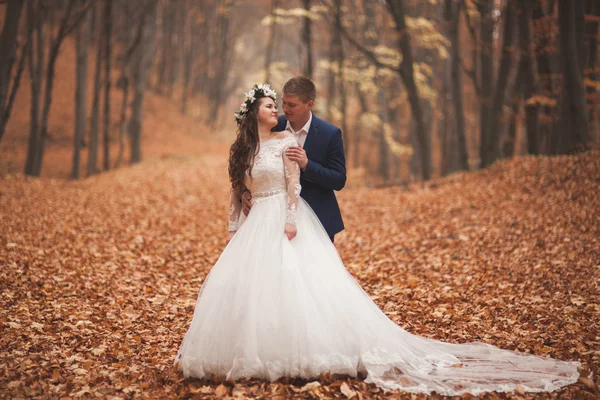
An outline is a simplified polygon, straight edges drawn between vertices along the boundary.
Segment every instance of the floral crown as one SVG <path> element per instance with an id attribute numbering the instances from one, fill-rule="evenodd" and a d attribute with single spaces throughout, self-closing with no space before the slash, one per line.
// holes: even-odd
<path id="1" fill-rule="evenodd" d="M 241 105 L 239 111 L 234 113 L 236 121 L 239 125 L 247 113 L 249 108 L 251 104 L 255 102 L 257 98 L 266 97 L 271 97 L 276 100 L 276 91 L 270 88 L 270 84 L 255 84 L 249 92 L 245 94 L 244 100 Z"/>

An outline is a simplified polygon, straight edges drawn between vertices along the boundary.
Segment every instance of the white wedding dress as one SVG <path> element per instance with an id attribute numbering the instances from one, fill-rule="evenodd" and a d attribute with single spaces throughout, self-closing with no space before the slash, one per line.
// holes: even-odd
<path id="1" fill-rule="evenodd" d="M 416 393 L 436 392 L 444 395 L 477 394 L 490 391 L 507 392 L 519 388 L 529 392 L 551 391 L 577 381 L 579 362 L 568 362 L 504 350 L 482 343 L 451 344 L 410 334 L 388 318 L 361 288 L 345 268 L 334 246 L 313 211 L 300 196 L 299 167 L 283 154 L 286 147 L 297 144 L 292 136 L 262 142 L 246 184 L 253 194 L 253 208 L 242 225 L 239 221 L 241 203 L 232 195 L 229 230 L 238 230 L 208 275 L 199 292 L 192 321 L 174 361 L 184 376 L 202 378 L 212 374 L 230 379 L 253 377 L 273 381 L 281 377 L 314 378 L 325 372 L 354 376 L 361 375 L 384 390 L 395 389 Z M 284 234 L 285 222 L 297 225 L 297 235 L 291 242 Z"/>

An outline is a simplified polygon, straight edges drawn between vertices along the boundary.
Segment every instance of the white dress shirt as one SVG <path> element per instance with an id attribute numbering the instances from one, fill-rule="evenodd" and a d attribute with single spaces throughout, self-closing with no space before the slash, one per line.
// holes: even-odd
<path id="1" fill-rule="evenodd" d="M 299 130 L 298 131 L 294 131 L 289 121 L 287 121 L 286 128 L 286 130 L 290 131 L 293 134 L 297 141 L 300 147 L 304 147 L 304 146 L 308 132 L 310 128 L 312 120 L 312 111 L 308 120 L 304 126 Z"/>

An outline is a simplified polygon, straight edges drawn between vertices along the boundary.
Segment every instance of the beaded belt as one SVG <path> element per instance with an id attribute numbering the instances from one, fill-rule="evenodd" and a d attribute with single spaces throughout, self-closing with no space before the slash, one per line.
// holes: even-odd
<path id="1" fill-rule="evenodd" d="M 252 192 L 252 198 L 260 198 L 272 196 L 285 193 L 288 191 L 286 189 L 282 188 L 283 189 L 279 189 L 271 191 L 256 192 Z"/>

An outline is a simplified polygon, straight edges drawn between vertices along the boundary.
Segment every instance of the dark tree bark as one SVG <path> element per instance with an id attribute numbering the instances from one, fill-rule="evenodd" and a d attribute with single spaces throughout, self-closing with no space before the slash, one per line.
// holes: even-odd
<path id="1" fill-rule="evenodd" d="M 183 114 L 187 113 L 189 96 L 190 90 L 193 65 L 196 55 L 196 48 L 197 44 L 194 38 L 199 34 L 196 23 L 191 17 L 185 17 L 184 34 L 182 39 L 184 47 L 183 74 L 182 99 L 181 106 L 181 111 Z"/>
<path id="2" fill-rule="evenodd" d="M 381 123 L 378 132 L 379 149 L 378 160 L 378 166 L 379 172 L 385 182 L 390 180 L 390 153 L 389 144 L 386 138 L 386 134 L 385 130 L 389 123 L 388 104 L 387 98 L 385 90 L 378 90 L 378 102 L 380 111 L 379 115 Z"/>
<path id="3" fill-rule="evenodd" d="M 461 49 L 460 36 L 460 9 L 453 0 L 445 0 L 445 19 L 448 26 L 448 35 L 450 40 L 451 46 L 450 52 L 452 101 L 454 108 L 454 113 L 455 133 L 457 145 L 458 161 L 458 165 L 461 170 L 469 170 L 467 147 L 466 144 L 464 110 L 462 88 L 462 74 L 460 68 Z"/>
<path id="4" fill-rule="evenodd" d="M 39 5 L 39 0 L 28 0 L 27 5 L 27 18 L 29 27 L 28 32 L 29 40 L 31 44 L 28 49 L 28 66 L 30 78 L 30 129 L 28 141 L 27 157 L 25 167 L 25 174 L 30 175 L 34 175 L 34 167 L 38 144 L 41 142 L 41 132 L 39 128 L 40 108 L 44 67 L 45 63 L 44 54 L 44 24 L 42 12 Z"/>
<path id="5" fill-rule="evenodd" d="M 312 22 L 310 16 L 311 0 L 303 0 L 303 4 L 305 11 L 307 14 L 303 19 L 303 30 L 302 35 L 304 46 L 305 55 L 304 60 L 305 62 L 303 70 L 304 76 L 311 78 L 313 77 L 313 71 L 312 48 L 312 41 L 311 26 Z"/>
<path id="6" fill-rule="evenodd" d="M 337 78 L 335 69 L 339 66 L 337 64 L 341 50 L 341 42 L 340 31 L 336 29 L 342 25 L 337 22 L 341 17 L 341 0 L 335 0 L 333 4 L 334 10 L 334 22 L 330 29 L 329 60 L 329 68 L 327 78 L 327 103 L 326 120 L 332 120 L 332 113 L 335 102 L 336 94 L 336 82 Z"/>
<path id="7" fill-rule="evenodd" d="M 502 120 L 505 101 L 506 90 L 508 86 L 509 78 L 514 61 L 515 48 L 513 47 L 515 22 L 515 18 L 514 14 L 518 5 L 516 0 L 509 0 L 505 8 L 503 37 L 502 42 L 502 52 L 498 75 L 493 96 L 492 108 L 490 116 L 489 137 L 489 142 L 499 143 L 500 135 L 503 125 Z"/>
<path id="8" fill-rule="evenodd" d="M 12 105 L 10 101 L 11 93 L 18 88 L 21 75 L 24 68 L 24 51 L 21 55 L 21 60 L 18 65 L 17 74 L 12 86 L 14 90 L 9 90 L 12 77 L 12 73 L 17 51 L 19 25 L 23 7 L 23 0 L 8 0 L 5 15 L 5 20 L 0 37 L 0 140 L 2 139 L 7 121 L 11 111 Z"/>
<path id="9" fill-rule="evenodd" d="M 96 53 L 92 110 L 90 125 L 87 167 L 87 175 L 89 176 L 98 173 L 98 158 L 99 136 L 100 114 L 100 106 L 102 82 L 102 60 L 104 56 L 104 49 L 102 45 L 102 35 L 100 32 L 97 37 L 96 46 Z M 98 23 L 99 17 L 99 5 L 94 8 L 94 19 L 98 27 L 103 25 Z"/>
<path id="10" fill-rule="evenodd" d="M 129 83 L 130 79 L 128 66 L 132 51 L 130 51 L 134 39 L 132 18 L 130 14 L 131 10 L 126 2 L 123 6 L 124 7 L 123 14 L 124 23 L 122 29 L 123 33 L 123 41 L 126 50 L 123 57 L 120 67 L 120 75 L 116 82 L 116 87 L 122 91 L 122 100 L 119 115 L 119 146 L 114 165 L 115 169 L 119 167 L 125 150 L 126 142 L 126 120 L 127 108 L 129 97 Z"/>
<path id="11" fill-rule="evenodd" d="M 555 150 L 559 153 L 568 153 L 584 148 L 589 138 L 587 112 L 583 79 L 579 64 L 578 45 L 576 41 L 575 12 L 575 4 L 570 0 L 558 0 L 559 12 L 559 24 L 560 48 L 564 82 L 563 87 L 563 128 L 560 133 L 560 140 L 556 141 L 557 145 Z"/>
<path id="12" fill-rule="evenodd" d="M 342 28 L 342 19 L 341 0 L 336 0 L 336 16 L 335 21 L 336 27 L 333 33 L 337 36 L 338 40 L 336 48 L 337 52 L 336 57 L 337 61 L 338 79 L 338 90 L 340 95 L 340 99 L 342 134 L 344 145 L 344 151 L 347 159 L 351 146 L 348 135 L 349 134 L 347 124 L 347 102 L 344 78 L 344 51 L 340 33 Z"/>
<path id="13" fill-rule="evenodd" d="M 418 90 L 414 78 L 414 72 L 412 52 L 412 47 L 405 20 L 404 4 L 403 0 L 386 0 L 388 8 L 395 22 L 395 28 L 399 35 L 399 41 L 398 46 L 401 52 L 403 59 L 399 69 L 399 74 L 406 88 L 413 116 L 416 126 L 416 141 L 418 144 L 418 154 L 420 159 L 422 179 L 426 181 L 431 178 L 431 144 L 428 129 L 425 123 Z"/>
<path id="14" fill-rule="evenodd" d="M 586 68 L 589 73 L 589 79 L 595 82 L 598 78 L 598 73 L 596 72 L 597 64 L 600 24 L 599 22 L 588 22 L 586 26 L 587 48 L 587 64 Z M 588 0 L 587 3 L 586 14 L 594 17 L 600 20 L 600 2 L 593 0 Z M 589 128 L 590 132 L 594 132 L 598 135 L 599 131 L 599 111 L 597 109 L 590 113 L 589 124 Z M 587 93 L 590 99 L 594 97 L 595 90 L 593 86 L 589 85 L 587 89 Z M 596 138 L 598 141 L 598 136 Z"/>
<path id="15" fill-rule="evenodd" d="M 131 141 L 131 152 L 130 163 L 136 163 L 140 162 L 142 158 L 141 149 L 142 127 L 142 111 L 144 92 L 146 85 L 147 77 L 147 73 L 150 66 L 152 55 L 152 39 L 154 32 L 153 28 L 155 23 L 156 15 L 156 3 L 152 3 L 148 9 L 143 13 L 140 21 L 142 32 L 142 37 L 140 43 L 137 47 L 135 53 L 135 64 L 133 68 L 134 95 L 130 120 L 129 125 L 129 130 Z"/>
<path id="16" fill-rule="evenodd" d="M 536 76 L 534 70 L 532 48 L 532 38 L 530 25 L 532 20 L 532 16 L 533 10 L 531 2 L 527 1 L 520 4 L 519 26 L 520 60 L 520 67 L 522 71 L 523 83 L 521 87 L 523 100 L 525 108 L 527 140 L 528 154 L 540 154 L 540 143 L 538 123 L 538 105 L 528 100 L 535 94 L 536 86 Z"/>
<path id="17" fill-rule="evenodd" d="M 231 14 L 227 11 L 220 11 L 217 24 L 219 36 L 218 64 L 215 79 L 212 85 L 211 105 L 207 121 L 208 125 L 213 127 L 218 120 L 219 112 L 223 99 L 224 88 L 227 81 L 231 59 L 231 50 L 229 44 L 229 37 Z M 235 6 L 235 1 L 231 1 L 221 6 L 231 9 Z"/>
<path id="18" fill-rule="evenodd" d="M 131 84 L 131 60 L 135 57 L 137 49 L 141 44 L 143 33 L 144 24 L 140 23 L 135 23 L 135 17 L 131 15 L 131 10 L 125 2 L 125 25 L 124 30 L 125 36 L 124 41 L 126 45 L 126 50 L 123 57 L 120 76 L 117 82 L 118 88 L 122 91 L 123 95 L 120 111 L 119 134 L 119 149 L 115 163 L 115 168 L 119 167 L 125 150 L 127 131 L 127 109 L 129 100 L 129 96 Z M 147 11 L 142 10 L 140 16 Z"/>
<path id="19" fill-rule="evenodd" d="M 572 1 L 574 9 L 575 27 L 576 48 L 578 57 L 578 63 L 580 68 L 580 72 L 584 77 L 584 68 L 587 63 L 586 59 L 585 38 L 585 16 L 586 0 L 578 0 L 576 1 Z"/>
<path id="20" fill-rule="evenodd" d="M 42 165 L 45 143 L 45 139 L 47 135 L 48 119 L 52 103 L 52 99 L 56 60 L 59 51 L 64 39 L 77 25 L 87 10 L 80 11 L 78 16 L 72 19 L 73 10 L 76 0 L 69 0 L 66 4 L 65 9 L 59 23 L 56 37 L 50 29 L 49 41 L 48 62 L 46 66 L 44 88 L 44 101 L 39 126 L 39 133 L 33 137 L 38 140 L 33 146 L 34 149 L 32 158 L 28 160 L 26 167 L 27 173 L 34 176 L 40 176 Z"/>
<path id="21" fill-rule="evenodd" d="M 512 158 L 515 154 L 515 150 L 517 126 L 521 110 L 520 91 L 517 89 L 513 91 L 513 92 L 509 102 L 511 109 L 506 137 L 502 146 L 503 156 L 506 158 Z M 522 85 L 522 78 L 521 69 L 518 67 L 515 79 L 515 89 L 518 88 Z"/>
<path id="22" fill-rule="evenodd" d="M 170 58 L 170 52 L 171 46 L 170 46 L 172 34 L 172 25 L 170 17 L 171 15 L 169 6 L 167 3 L 162 9 L 160 20 L 161 25 L 160 56 L 157 69 L 158 80 L 155 86 L 155 90 L 159 93 L 163 93 L 164 87 L 167 81 L 167 69 L 168 61 Z"/>
<path id="23" fill-rule="evenodd" d="M 103 114 L 104 118 L 103 125 L 103 169 L 107 172 L 110 168 L 110 133 L 111 129 L 110 114 L 111 70 L 111 65 L 112 51 L 111 47 L 112 25 L 112 0 L 105 0 L 104 11 L 104 110 Z"/>
<path id="24" fill-rule="evenodd" d="M 553 72 L 550 56 L 547 49 L 551 47 L 549 35 L 544 32 L 535 32 L 539 39 L 537 42 L 538 46 L 535 50 L 536 58 L 538 82 L 538 90 L 540 94 L 550 99 L 555 97 L 553 81 L 552 76 Z M 540 143 L 541 152 L 546 153 L 549 151 L 549 142 L 551 138 L 550 130 L 552 125 L 548 123 L 540 125 L 538 130 Z M 533 1 L 533 16 L 534 22 L 540 23 L 546 16 L 542 2 L 538 0 Z M 540 110 L 545 119 L 549 120 L 554 117 L 555 111 L 555 107 L 551 107 L 547 105 L 543 105 Z"/>
<path id="25" fill-rule="evenodd" d="M 88 10 L 76 32 L 75 38 L 77 63 L 76 73 L 75 104 L 74 139 L 73 156 L 72 163 L 71 178 L 76 179 L 80 179 L 80 157 L 82 140 L 84 135 L 87 121 L 87 100 L 88 50 L 90 34 L 90 18 L 91 14 Z"/>
<path id="26" fill-rule="evenodd" d="M 167 95 L 169 98 L 173 98 L 173 94 L 174 88 L 179 76 L 180 58 L 180 51 L 179 53 L 181 37 L 180 32 L 182 11 L 181 2 L 173 2 L 170 4 L 171 8 L 172 28 L 170 40 L 170 52 L 171 52 L 169 61 L 170 65 L 169 72 L 169 80 L 167 90 Z"/>
<path id="27" fill-rule="evenodd" d="M 480 80 L 479 84 L 480 90 L 480 151 L 481 167 L 486 167 L 496 160 L 499 154 L 499 141 L 490 135 L 490 112 L 492 104 L 493 84 L 494 67 L 493 62 L 493 21 L 492 17 L 493 5 L 493 0 L 482 0 L 477 3 L 478 11 L 480 15 L 480 44 L 481 48 L 480 57 Z"/>

